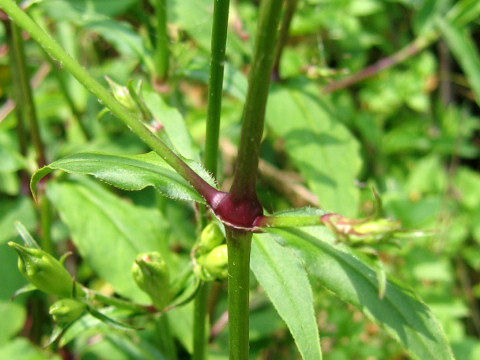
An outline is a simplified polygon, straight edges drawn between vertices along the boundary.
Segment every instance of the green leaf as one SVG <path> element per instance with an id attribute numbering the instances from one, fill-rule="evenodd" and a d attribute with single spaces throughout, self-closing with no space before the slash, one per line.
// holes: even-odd
<path id="1" fill-rule="evenodd" d="M 56 161 L 40 169 L 32 175 L 31 185 L 32 193 L 36 193 L 37 185 L 41 179 L 54 170 L 59 170 L 75 174 L 92 175 L 98 179 L 118 188 L 131 191 L 143 189 L 150 186 L 155 188 L 162 194 L 170 198 L 175 199 L 205 203 L 204 198 L 194 190 L 190 184 L 170 168 L 157 154 L 152 152 L 144 154 L 131 156 L 127 155 L 112 155 L 97 153 L 81 153 L 72 155 Z M 215 185 L 215 182 L 199 163 L 188 162 L 208 183 Z"/>
<path id="2" fill-rule="evenodd" d="M 0 317 L 2 320 L 0 323 L 0 344 L 3 344 L 22 329 L 24 325 L 26 317 L 26 313 L 24 307 L 16 303 L 0 301 Z"/>
<path id="3" fill-rule="evenodd" d="M 252 243 L 251 268 L 259 282 L 266 292 L 278 312 L 287 324 L 301 354 L 304 360 L 318 360 L 322 358 L 318 328 L 314 312 L 312 291 L 307 274 L 299 258 L 289 249 L 281 246 L 272 240 L 270 234 L 256 234 Z"/>
<path id="4" fill-rule="evenodd" d="M 448 22 L 441 18 L 438 18 L 437 21 L 439 28 L 449 47 L 465 74 L 475 95 L 476 101 L 480 106 L 480 55 L 470 32 L 468 29 L 463 29 Z"/>
<path id="5" fill-rule="evenodd" d="M 83 182 L 51 182 L 47 188 L 47 195 L 58 210 L 61 218 L 69 227 L 74 242 L 83 258 L 103 279 L 112 284 L 117 292 L 126 297 L 149 304 L 149 299 L 136 285 L 131 275 L 130 269 L 137 255 L 144 252 L 159 251 L 163 254 L 167 253 L 166 235 L 168 227 L 158 211 L 133 205 L 121 199 L 97 184 L 85 181 Z"/>
<path id="6" fill-rule="evenodd" d="M 371 319 L 377 322 L 416 359 L 423 360 L 450 360 L 454 358 L 441 326 L 429 308 L 410 291 L 390 281 L 386 285 L 385 297 L 380 299 L 378 295 L 378 280 L 375 270 L 368 266 L 339 245 L 334 245 L 335 241 L 333 234 L 323 227 L 311 227 L 300 230 L 292 228 L 288 229 L 269 229 L 269 241 L 276 240 L 297 250 L 305 263 L 310 276 L 317 280 L 324 286 L 343 300 L 356 306 Z"/>
<path id="7" fill-rule="evenodd" d="M 359 201 L 359 191 L 355 183 L 361 164 L 358 143 L 345 126 L 341 124 L 327 105 L 319 100 L 318 89 L 299 82 L 284 86 L 277 86 L 273 88 L 268 101 L 266 121 L 270 129 L 285 141 L 285 148 L 292 161 L 299 169 L 310 187 L 319 197 L 321 207 L 348 216 L 355 216 Z"/>

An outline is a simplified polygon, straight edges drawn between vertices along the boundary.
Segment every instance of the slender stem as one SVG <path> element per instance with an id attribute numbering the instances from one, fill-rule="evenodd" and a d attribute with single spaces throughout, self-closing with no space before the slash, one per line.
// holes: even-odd
<path id="1" fill-rule="evenodd" d="M 11 51 L 16 62 L 16 75 L 18 79 L 20 87 L 20 101 L 22 105 L 24 118 L 28 123 L 30 127 L 30 133 L 35 149 L 37 161 L 39 167 L 46 165 L 45 147 L 41 138 L 36 110 L 33 100 L 32 91 L 30 86 L 26 64 L 26 59 L 24 49 L 24 45 L 21 30 L 14 24 L 12 24 L 11 33 L 12 38 L 11 43 L 12 46 Z"/>
<path id="2" fill-rule="evenodd" d="M 275 79 L 280 79 L 280 63 L 284 48 L 288 38 L 291 22 L 298 5 L 298 0 L 285 0 L 286 4 L 285 13 L 280 27 L 278 45 L 276 49 L 275 61 L 274 66 L 273 75 Z"/>
<path id="3" fill-rule="evenodd" d="M 208 99 L 208 106 L 206 126 L 205 166 L 215 177 L 217 173 L 217 164 L 219 140 L 219 131 L 221 110 L 223 83 L 226 44 L 228 24 L 229 8 L 229 0 L 214 0 L 214 6 L 213 23 L 211 45 L 211 60 Z"/>
<path id="4" fill-rule="evenodd" d="M 194 305 L 194 310 L 193 347 L 193 360 L 202 360 L 206 358 L 206 343 L 207 339 L 206 332 L 207 308 L 209 292 L 210 288 L 209 283 L 203 282 L 195 298 Z"/>
<path id="5" fill-rule="evenodd" d="M 249 232 L 244 232 L 229 228 L 228 227 L 227 232 L 228 258 L 228 300 L 229 322 L 229 336 L 230 360 L 247 360 L 249 356 L 249 270 L 251 243 L 252 234 Z"/>
<path id="6" fill-rule="evenodd" d="M 160 349 L 167 359 L 172 360 L 177 360 L 178 357 L 175 345 L 174 340 L 171 333 L 170 328 L 169 320 L 166 314 L 162 314 L 156 321 L 155 325 L 160 339 Z"/>
<path id="7" fill-rule="evenodd" d="M 169 41 L 167 25 L 167 0 L 155 0 L 156 32 L 156 46 L 154 58 L 155 62 L 155 74 L 158 79 L 162 81 L 168 77 L 169 65 Z"/>
<path id="8" fill-rule="evenodd" d="M 262 136 L 263 132 L 266 103 L 270 85 L 272 70 L 274 66 L 277 32 L 283 0 L 263 0 L 261 5 L 253 59 L 249 80 L 249 87 L 243 112 L 242 127 L 238 156 L 234 179 L 231 190 L 232 195 L 237 199 L 251 199 L 256 198 L 255 185 Z"/>
<path id="9" fill-rule="evenodd" d="M 433 41 L 437 39 L 437 35 L 435 34 L 428 37 L 420 36 L 408 45 L 389 57 L 384 58 L 354 74 L 329 84 L 322 88 L 323 93 L 331 93 L 351 86 L 368 78 L 372 77 L 382 71 L 396 65 L 417 54 L 430 45 Z"/>
<path id="10" fill-rule="evenodd" d="M 17 76 L 18 70 L 18 64 L 15 56 L 15 52 L 11 51 L 9 53 L 10 68 L 12 73 L 13 95 L 14 103 L 21 104 L 17 109 L 16 113 L 17 117 L 17 124 L 16 129 L 20 150 L 20 152 L 24 157 L 27 153 L 27 140 L 25 128 L 21 96 L 21 86 L 19 76 Z M 9 20 L 5 20 L 4 22 L 8 46 L 11 50 L 13 48 L 12 29 L 15 25 Z M 28 173 L 24 170 L 20 170 L 20 176 L 22 187 L 22 191 L 26 187 L 28 190 L 29 178 Z"/>
<path id="11" fill-rule="evenodd" d="M 206 130 L 205 155 L 204 161 L 206 169 L 215 177 L 217 177 L 217 164 L 219 140 L 219 132 L 221 109 L 225 55 L 228 24 L 229 6 L 229 0 L 215 0 L 213 18 L 211 48 L 212 53 L 211 59 Z M 194 347 L 193 360 L 202 360 L 206 358 L 206 344 L 207 340 L 206 331 L 206 325 L 208 317 L 208 300 L 210 293 L 210 285 L 207 283 L 203 283 L 194 301 Z M 205 217 L 207 209 L 201 208 L 202 225 L 206 225 Z"/>
<path id="12" fill-rule="evenodd" d="M 89 74 L 79 63 L 66 53 L 58 43 L 17 6 L 13 0 L 0 0 L 0 6 L 16 23 L 19 26 L 30 33 L 31 37 L 40 44 L 51 57 L 56 60 L 105 105 L 118 118 L 147 145 L 158 154 L 180 175 L 190 182 L 195 189 L 210 202 L 219 192 L 207 183 L 195 172 L 174 152 L 152 132 L 148 128 L 139 117 L 128 110 L 117 101 L 110 92 Z"/>

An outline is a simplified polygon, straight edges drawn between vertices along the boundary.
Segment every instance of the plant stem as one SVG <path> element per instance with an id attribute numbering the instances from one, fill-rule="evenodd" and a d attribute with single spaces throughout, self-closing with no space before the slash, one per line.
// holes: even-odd
<path id="1" fill-rule="evenodd" d="M 221 109 L 221 105 L 223 90 L 223 80 L 229 9 L 229 0 L 214 0 L 214 7 L 211 44 L 211 49 L 212 53 L 211 58 L 208 100 L 208 108 L 206 126 L 206 135 L 204 163 L 207 170 L 215 177 L 217 177 L 217 164 L 219 140 L 219 132 Z M 210 292 L 210 285 L 204 281 L 194 301 L 194 347 L 193 360 L 202 360 L 206 358 L 206 325 L 208 317 L 208 300 Z M 205 220 L 206 209 L 201 209 L 202 217 Z"/>
<path id="2" fill-rule="evenodd" d="M 160 349 L 167 359 L 172 360 L 177 360 L 178 358 L 174 340 L 171 333 L 170 328 L 169 320 L 166 314 L 162 314 L 156 321 L 155 326 L 156 324 L 156 329 L 160 339 Z"/>
<path id="3" fill-rule="evenodd" d="M 194 311 L 193 348 L 193 360 L 202 360 L 206 358 L 206 339 L 207 341 L 206 332 L 207 306 L 210 287 L 207 282 L 203 282 L 195 298 L 194 305 Z"/>
<path id="4" fill-rule="evenodd" d="M 214 7 L 211 47 L 211 59 L 209 85 L 208 100 L 208 106 L 206 126 L 205 165 L 207 169 L 216 177 L 217 173 L 217 164 L 219 140 L 219 131 L 221 110 L 223 83 L 226 44 L 228 24 L 229 8 L 229 0 L 214 0 Z"/>
<path id="5" fill-rule="evenodd" d="M 156 47 L 154 56 L 155 66 L 155 74 L 157 79 L 163 81 L 168 77 L 169 65 L 169 41 L 167 25 L 167 0 L 155 0 L 156 32 Z"/>
<path id="6" fill-rule="evenodd" d="M 193 187 L 209 202 L 218 194 L 218 191 L 207 183 L 195 172 L 174 152 L 152 132 L 148 128 L 138 116 L 127 109 L 118 102 L 109 91 L 90 75 L 79 63 L 66 53 L 58 43 L 17 6 L 13 0 L 0 0 L 0 6 L 16 23 L 19 26 L 30 33 L 31 37 L 40 44 L 51 57 L 56 60 L 105 105 L 118 118 L 147 145 L 158 154 L 180 175 L 190 182 Z"/>
<path id="7" fill-rule="evenodd" d="M 273 75 L 275 79 L 280 79 L 280 63 L 284 48 L 288 38 L 291 22 L 298 5 L 298 0 L 285 0 L 286 4 L 285 13 L 281 25 L 279 32 L 279 36 L 278 45 L 276 49 L 275 61 L 274 66 Z"/>
<path id="8" fill-rule="evenodd" d="M 250 254 L 252 233 L 236 230 L 231 228 L 227 228 L 228 262 L 228 301 L 229 323 L 229 336 L 230 360 L 247 360 L 249 355 L 249 272 Z"/>
<path id="9" fill-rule="evenodd" d="M 237 163 L 231 192 L 235 199 L 256 199 L 255 185 L 261 141 L 263 132 L 266 104 L 275 57 L 277 32 L 283 0 L 263 0 L 261 5 L 253 59 L 249 79 L 249 87 L 243 112 L 242 127 Z"/>
<path id="10" fill-rule="evenodd" d="M 12 24 L 11 31 L 11 47 L 12 55 L 16 62 L 16 69 L 15 74 L 18 78 L 20 89 L 20 101 L 17 105 L 21 106 L 23 110 L 23 114 L 24 118 L 28 123 L 30 127 L 30 134 L 35 150 L 37 161 L 39 167 L 46 165 L 45 147 L 41 138 L 36 109 L 33 100 L 32 91 L 29 82 L 24 49 L 24 45 L 21 30 L 14 24 Z"/>
<path id="11" fill-rule="evenodd" d="M 13 51 L 9 51 L 9 55 L 10 67 L 12 75 L 13 91 L 13 98 L 15 103 L 21 103 L 21 85 L 19 79 L 17 67 L 18 64 Z M 18 107 L 16 112 L 17 118 L 17 124 L 16 128 L 19 145 L 22 156 L 26 156 L 27 152 L 27 140 L 24 122 L 23 109 L 22 106 Z M 5 29 L 8 46 L 11 50 L 13 48 L 12 29 L 15 25 L 9 20 L 3 21 Z M 29 179 L 28 173 L 24 170 L 20 170 L 19 175 L 20 175 L 22 192 L 25 188 L 28 189 Z"/>

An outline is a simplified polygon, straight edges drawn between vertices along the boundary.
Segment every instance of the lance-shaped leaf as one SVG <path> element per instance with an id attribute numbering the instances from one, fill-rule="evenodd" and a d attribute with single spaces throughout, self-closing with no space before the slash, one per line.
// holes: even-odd
<path id="1" fill-rule="evenodd" d="M 356 306 L 360 309 L 371 319 L 377 322 L 416 359 L 427 360 L 450 360 L 454 358 L 441 326 L 429 308 L 410 291 L 390 281 L 386 282 L 385 297 L 379 298 L 379 284 L 375 270 L 368 266 L 339 245 L 334 245 L 335 239 L 332 233 L 324 227 L 310 227 L 299 229 L 292 228 L 282 229 L 267 229 L 271 241 L 276 240 L 296 250 L 303 260 L 310 275 L 343 300 Z"/>
<path id="2" fill-rule="evenodd" d="M 256 234 L 252 243 L 251 266 L 255 276 L 266 292 L 276 309 L 287 325 L 304 360 L 318 360 L 322 358 L 318 328 L 314 312 L 312 291 L 307 274 L 299 258 L 288 248 L 284 248 L 272 240 L 270 234 Z"/>
<path id="3" fill-rule="evenodd" d="M 58 170 L 74 174 L 91 175 L 98 179 L 118 188 L 131 191 L 140 190 L 150 186 L 155 188 L 163 195 L 175 199 L 205 203 L 203 197 L 184 179 L 174 171 L 155 153 L 152 152 L 133 156 L 123 155 L 112 155 L 97 153 L 81 153 L 72 155 L 56 161 L 38 170 L 33 176 L 31 182 L 32 194 L 36 193 L 37 186 L 41 179 L 53 171 Z M 208 182 L 215 187 L 215 182 L 205 169 L 198 163 L 188 161 L 188 164 Z"/>

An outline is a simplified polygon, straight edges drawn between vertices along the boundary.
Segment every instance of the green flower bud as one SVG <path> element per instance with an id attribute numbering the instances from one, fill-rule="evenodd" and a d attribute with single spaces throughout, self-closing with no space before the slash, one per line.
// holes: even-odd
<path id="1" fill-rule="evenodd" d="M 228 273 L 228 253 L 227 246 L 228 245 L 224 244 L 216 247 L 207 254 L 200 256 L 197 261 L 199 266 L 201 267 L 201 274 L 204 278 L 204 280 L 209 280 L 222 279 L 227 277 Z M 198 275 L 198 269 L 197 272 Z"/>
<path id="2" fill-rule="evenodd" d="M 169 273 L 167 265 L 159 252 L 152 252 L 139 255 L 132 267 L 132 275 L 139 288 L 149 295 L 154 305 L 160 310 L 165 308 L 171 300 L 172 296 L 169 284 Z"/>
<path id="3" fill-rule="evenodd" d="M 105 78 L 107 81 L 109 85 L 115 99 L 128 109 L 132 111 L 137 111 L 137 106 L 128 89 L 126 86 L 123 86 L 117 83 L 108 77 L 106 76 Z"/>
<path id="4" fill-rule="evenodd" d="M 40 290 L 50 294 L 62 297 L 71 297 L 73 288 L 73 279 L 61 263 L 52 256 L 41 249 L 26 247 L 20 245 L 14 242 L 10 242 L 7 244 L 19 254 L 18 265 L 19 269 L 23 276 Z"/>
<path id="5" fill-rule="evenodd" d="M 377 219 L 366 219 L 360 220 L 347 218 L 337 214 L 327 214 L 322 216 L 323 223 L 337 234 L 353 242 L 374 243 L 387 238 L 397 231 L 401 230 L 401 223 L 395 220 L 383 218 Z"/>
<path id="6" fill-rule="evenodd" d="M 214 222 L 209 223 L 203 230 L 201 234 L 197 249 L 199 254 L 203 254 L 207 253 L 216 247 L 222 244 L 224 240 L 224 236 L 218 224 Z"/>
<path id="7" fill-rule="evenodd" d="M 57 301 L 49 308 L 49 314 L 53 317 L 54 321 L 60 324 L 64 324 L 72 322 L 76 320 L 81 317 L 84 313 L 86 309 L 86 305 L 77 300 L 65 298 Z"/>

